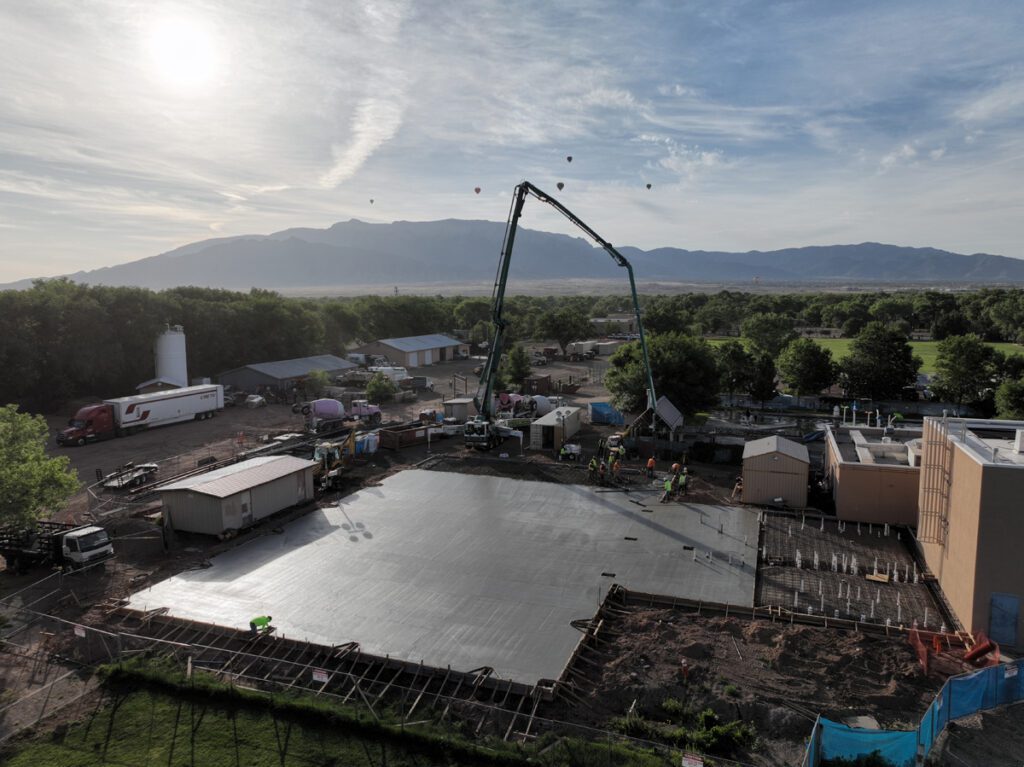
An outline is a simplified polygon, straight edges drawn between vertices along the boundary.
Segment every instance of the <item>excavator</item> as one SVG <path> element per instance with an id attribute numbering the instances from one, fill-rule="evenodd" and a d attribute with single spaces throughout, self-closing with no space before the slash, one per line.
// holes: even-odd
<path id="1" fill-rule="evenodd" d="M 626 269 L 629 279 L 645 373 L 649 408 L 653 408 L 657 401 L 632 266 L 623 255 L 556 199 L 526 180 L 516 186 L 508 218 L 493 291 L 491 316 L 494 332 L 487 359 L 480 376 L 480 383 L 474 401 L 478 415 L 464 425 L 465 446 L 487 451 L 504 441 L 513 429 L 495 418 L 495 383 L 504 347 L 505 333 L 508 323 L 504 315 L 504 302 L 511 258 L 519 222 L 526 199 L 530 196 L 551 206 L 605 250 L 619 266 Z"/>

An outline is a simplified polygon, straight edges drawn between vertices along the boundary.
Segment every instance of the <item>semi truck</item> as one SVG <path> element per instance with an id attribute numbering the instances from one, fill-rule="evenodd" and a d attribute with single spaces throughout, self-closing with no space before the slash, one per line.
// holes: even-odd
<path id="1" fill-rule="evenodd" d="M 114 556 L 114 549 L 107 531 L 102 527 L 91 525 L 80 526 L 50 521 L 38 521 L 33 525 L 0 527 L 0 554 L 6 562 L 7 571 L 26 573 L 30 567 L 46 564 L 58 565 L 65 570 L 74 570 L 102 562 Z"/>
<path id="2" fill-rule="evenodd" d="M 82 445 L 119 436 L 125 436 L 147 429 L 192 420 L 203 420 L 212 417 L 224 408 L 223 386 L 218 385 L 201 385 L 105 400 L 99 403 L 84 406 L 70 419 L 66 428 L 56 436 L 59 445 Z"/>

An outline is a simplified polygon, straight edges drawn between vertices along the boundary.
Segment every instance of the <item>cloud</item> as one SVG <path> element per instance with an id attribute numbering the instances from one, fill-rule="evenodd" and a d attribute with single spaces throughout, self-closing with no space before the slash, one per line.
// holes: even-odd
<path id="1" fill-rule="evenodd" d="M 879 163 L 879 173 L 885 173 L 898 164 L 902 164 L 917 157 L 918 152 L 912 145 L 905 143 L 897 149 L 883 156 Z"/>
<path id="2" fill-rule="evenodd" d="M 333 145 L 334 164 L 321 178 L 321 186 L 332 188 L 351 178 L 380 147 L 395 136 L 402 123 L 403 107 L 399 102 L 400 96 L 396 94 L 390 98 L 374 96 L 362 100 L 357 107 L 350 128 L 351 137 L 347 143 L 341 146 Z"/>
<path id="3" fill-rule="evenodd" d="M 1021 115 L 1024 111 L 1024 79 L 1019 79 L 1002 83 L 992 88 L 982 95 L 972 99 L 959 108 L 956 112 L 957 118 L 965 122 L 976 123 L 984 123 Z"/>

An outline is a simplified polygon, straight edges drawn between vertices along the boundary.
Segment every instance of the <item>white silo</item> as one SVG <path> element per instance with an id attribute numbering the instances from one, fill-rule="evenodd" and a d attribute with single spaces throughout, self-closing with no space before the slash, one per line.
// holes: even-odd
<path id="1" fill-rule="evenodd" d="M 158 379 L 184 387 L 188 384 L 185 334 L 181 325 L 167 326 L 166 331 L 157 338 L 155 348 L 155 372 Z"/>

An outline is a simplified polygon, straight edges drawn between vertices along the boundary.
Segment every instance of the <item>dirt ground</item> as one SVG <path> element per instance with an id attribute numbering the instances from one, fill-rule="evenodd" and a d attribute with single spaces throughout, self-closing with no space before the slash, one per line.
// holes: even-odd
<path id="1" fill-rule="evenodd" d="M 947 676 L 937 671 L 925 676 L 905 640 L 757 620 L 701 616 L 681 610 L 629 607 L 625 615 L 604 622 L 609 642 L 600 644 L 600 665 L 578 664 L 576 668 L 587 677 L 580 691 L 585 707 L 556 704 L 548 715 L 558 718 L 570 716 L 601 727 L 631 710 L 652 722 L 668 722 L 663 701 L 674 698 L 693 714 L 710 707 L 723 722 L 735 720 L 754 723 L 760 744 L 740 758 L 757 765 L 798 765 L 817 713 L 838 721 L 855 715 L 872 715 L 884 729 L 915 726 Z M 684 661 L 689 666 L 686 678 L 680 670 Z"/>
<path id="2" fill-rule="evenodd" d="M 1024 762 L 1024 702 L 963 718 L 949 724 L 934 746 L 931 758 L 934 764 L 944 767 L 1020 767 Z"/>

